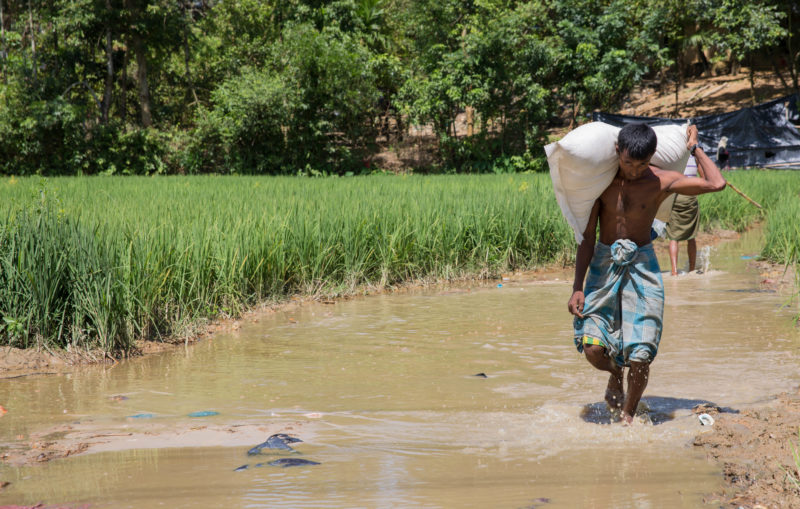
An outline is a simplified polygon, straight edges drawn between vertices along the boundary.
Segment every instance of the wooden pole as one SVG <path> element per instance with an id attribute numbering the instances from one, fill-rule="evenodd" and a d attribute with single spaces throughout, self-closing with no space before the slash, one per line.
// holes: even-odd
<path id="1" fill-rule="evenodd" d="M 729 182 L 727 182 L 727 185 L 737 193 L 741 196 L 760 209 L 764 208 L 759 204 L 753 200 Z"/>

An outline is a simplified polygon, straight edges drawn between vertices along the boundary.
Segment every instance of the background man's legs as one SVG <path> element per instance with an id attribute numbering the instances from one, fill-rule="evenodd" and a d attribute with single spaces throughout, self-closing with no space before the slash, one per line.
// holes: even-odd
<path id="1" fill-rule="evenodd" d="M 687 252 L 689 260 L 689 271 L 692 272 L 695 270 L 696 265 L 697 251 L 697 247 L 696 240 L 694 238 L 687 240 Z"/>
<path id="2" fill-rule="evenodd" d="M 671 274 L 674 276 L 678 275 L 678 252 L 679 250 L 678 241 L 670 240 L 669 249 L 671 268 Z M 692 238 L 687 241 L 687 251 L 689 262 L 689 270 L 690 272 L 694 271 L 696 267 L 697 249 L 696 239 Z"/>

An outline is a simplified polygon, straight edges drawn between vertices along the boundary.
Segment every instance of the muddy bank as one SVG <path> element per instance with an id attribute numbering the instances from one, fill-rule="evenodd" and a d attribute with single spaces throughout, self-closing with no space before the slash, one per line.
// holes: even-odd
<path id="1" fill-rule="evenodd" d="M 710 458 L 721 464 L 726 487 L 719 492 L 706 497 L 706 502 L 733 508 L 771 508 L 796 507 L 800 498 L 800 488 L 793 482 L 792 477 L 800 483 L 800 473 L 794 456 L 798 448 L 798 431 L 800 427 L 800 391 L 795 390 L 780 394 L 774 399 L 757 408 L 745 410 L 738 414 L 709 412 L 716 421 L 710 429 L 696 437 L 694 446 L 702 448 Z"/>

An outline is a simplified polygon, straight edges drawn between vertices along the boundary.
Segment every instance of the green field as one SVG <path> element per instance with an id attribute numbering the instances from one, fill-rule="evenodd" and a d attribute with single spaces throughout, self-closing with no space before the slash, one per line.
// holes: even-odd
<path id="1" fill-rule="evenodd" d="M 575 248 L 573 235 L 560 215 L 547 174 L 465 176 L 376 176 L 343 178 L 249 177 L 128 177 L 5 178 L 0 181 L 0 201 L 3 211 L 0 227 L 0 344 L 22 347 L 101 348 L 107 351 L 128 351 L 136 338 L 178 337 L 203 320 L 223 315 L 233 316 L 258 303 L 297 294 L 325 295 L 351 292 L 364 285 L 391 285 L 417 279 L 449 279 L 474 275 L 488 278 L 504 271 L 572 261 Z M 766 208 L 766 244 L 762 255 L 783 263 L 797 259 L 800 173 L 755 171 L 731 173 L 725 176 Z M 743 229 L 764 216 L 732 191 L 701 197 L 704 227 Z"/>

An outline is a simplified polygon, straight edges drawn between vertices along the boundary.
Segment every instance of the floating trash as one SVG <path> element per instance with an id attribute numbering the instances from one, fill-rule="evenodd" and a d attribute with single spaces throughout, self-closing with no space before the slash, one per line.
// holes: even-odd
<path id="1" fill-rule="evenodd" d="M 219 415 L 219 412 L 213 411 L 196 411 L 198 412 L 193 412 L 188 414 L 189 417 L 205 417 L 210 416 Z"/>
<path id="2" fill-rule="evenodd" d="M 287 444 L 292 443 L 304 442 L 298 438 L 292 437 L 283 433 L 271 435 L 266 441 L 250 449 L 247 453 L 249 455 L 256 455 L 261 454 L 262 449 L 273 449 L 289 451 L 294 451 L 294 449 Z"/>
<path id="3" fill-rule="evenodd" d="M 496 286 L 499 288 L 503 287 L 503 284 L 501 283 Z"/>
<path id="4" fill-rule="evenodd" d="M 473 377 L 484 378 L 488 378 L 488 377 L 485 373 L 481 372 L 482 373 L 479 373 L 472 375 Z"/>
<path id="5" fill-rule="evenodd" d="M 698 417 L 700 421 L 701 425 L 707 426 L 711 426 L 713 425 L 715 421 L 714 420 L 710 415 L 706 413 L 701 413 Z"/>
<path id="6" fill-rule="evenodd" d="M 743 260 L 751 260 L 757 258 L 757 255 L 742 255 L 740 258 Z"/>
<path id="7" fill-rule="evenodd" d="M 129 416 L 127 417 L 129 418 L 138 419 L 153 418 L 155 414 L 147 413 L 139 413 L 141 414 L 137 414 Z"/>

